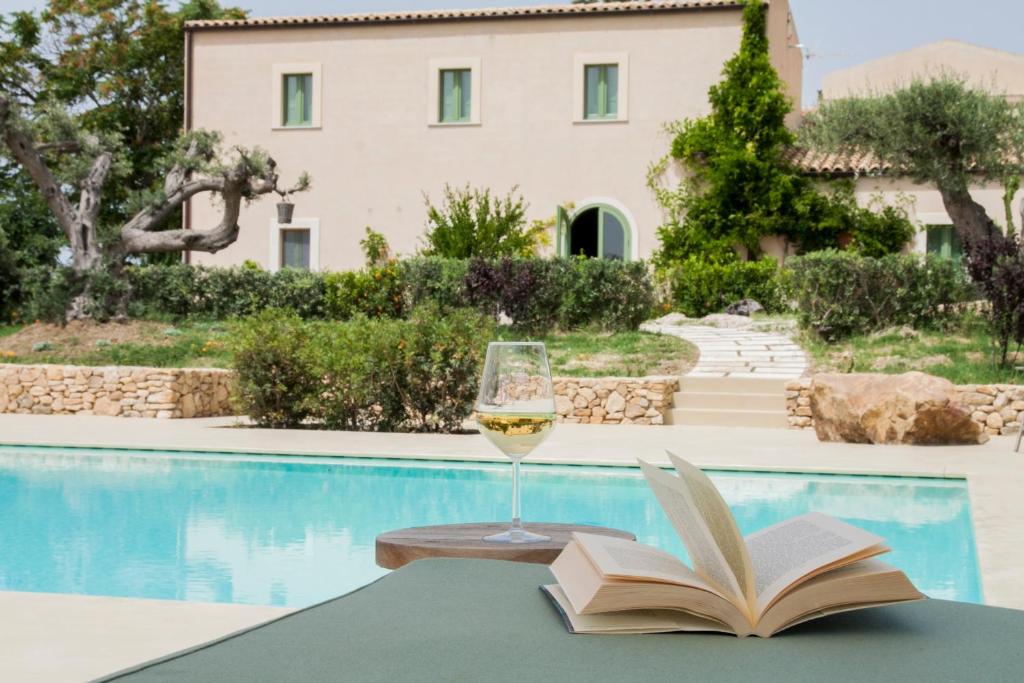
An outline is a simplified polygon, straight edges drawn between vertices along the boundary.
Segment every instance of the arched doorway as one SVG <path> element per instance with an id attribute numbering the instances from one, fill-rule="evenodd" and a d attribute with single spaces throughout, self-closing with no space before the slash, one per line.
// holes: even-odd
<path id="1" fill-rule="evenodd" d="M 559 212 L 559 253 L 564 256 L 581 256 L 621 260 L 630 260 L 632 236 L 629 223 L 620 211 L 606 204 L 597 204 L 584 207 L 570 216 L 564 212 Z"/>

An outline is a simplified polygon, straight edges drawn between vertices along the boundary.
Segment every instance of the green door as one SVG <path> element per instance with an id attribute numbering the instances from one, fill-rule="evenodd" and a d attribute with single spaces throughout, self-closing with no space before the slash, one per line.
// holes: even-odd
<path id="1" fill-rule="evenodd" d="M 629 261 L 631 254 L 631 233 L 628 223 L 622 213 L 612 207 L 604 205 L 585 207 L 570 218 L 563 210 L 559 210 L 556 237 L 559 256 L 580 256 Z"/>

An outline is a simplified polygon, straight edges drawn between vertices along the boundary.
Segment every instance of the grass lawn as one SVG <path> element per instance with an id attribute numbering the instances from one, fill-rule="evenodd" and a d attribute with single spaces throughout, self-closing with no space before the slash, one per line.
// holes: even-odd
<path id="1" fill-rule="evenodd" d="M 595 332 L 575 332 L 548 335 L 535 339 L 546 344 L 552 373 L 557 376 L 592 377 L 615 376 L 680 375 L 692 368 L 698 357 L 698 350 L 690 343 L 673 336 L 636 332 L 603 333 Z M 500 333 L 500 338 L 507 340 L 521 340 L 508 333 Z"/>
<path id="2" fill-rule="evenodd" d="M 920 331 L 903 328 L 857 337 L 838 343 L 827 344 L 805 334 L 798 340 L 812 355 L 818 370 L 827 371 L 880 372 L 894 374 L 915 370 L 946 378 L 957 384 L 992 383 L 1024 383 L 1024 374 L 1015 370 L 1013 366 L 1024 364 L 1024 352 L 1011 357 L 1010 367 L 1002 368 L 993 363 L 992 343 L 983 321 L 975 319 L 963 322 L 958 328 L 945 331 Z"/>
<path id="3" fill-rule="evenodd" d="M 183 322 L 175 324 L 153 321 L 132 321 L 128 323 L 98 324 L 77 321 L 64 327 L 39 324 L 22 327 L 0 327 L 0 362 L 164 367 L 227 367 L 231 364 L 227 348 L 228 324 L 217 322 Z M 637 332 L 607 334 L 582 332 L 550 335 L 539 339 L 547 344 L 553 374 L 564 376 L 641 376 L 651 374 L 682 374 L 696 363 L 697 351 L 691 344 L 674 337 Z M 499 336 L 507 340 L 518 340 L 523 338 L 503 331 Z"/>

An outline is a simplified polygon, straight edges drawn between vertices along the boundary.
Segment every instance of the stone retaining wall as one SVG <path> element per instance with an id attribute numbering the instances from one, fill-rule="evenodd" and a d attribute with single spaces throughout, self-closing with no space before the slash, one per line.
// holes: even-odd
<path id="1" fill-rule="evenodd" d="M 1024 386 L 1018 385 L 995 384 L 993 385 L 957 385 L 959 402 L 972 409 L 972 419 L 980 424 L 989 435 L 1017 434 L 1024 419 Z M 810 407 L 810 387 L 813 377 L 805 377 L 791 382 L 786 386 L 786 401 L 789 424 L 793 428 L 814 428 L 813 416 Z"/>
<path id="2" fill-rule="evenodd" d="M 226 370 L 212 369 L 173 369 L 0 364 L 0 413 L 73 414 L 161 418 L 184 418 L 234 415 L 229 398 L 232 373 Z"/>
<path id="3" fill-rule="evenodd" d="M 234 414 L 229 398 L 233 372 L 219 369 L 177 369 L 0 364 L 0 413 L 72 414 L 160 418 L 184 418 L 226 416 Z M 678 377 L 653 376 L 641 378 L 555 378 L 556 409 L 560 423 L 663 425 L 665 414 L 672 408 L 673 395 L 678 389 Z"/>
<path id="4" fill-rule="evenodd" d="M 556 411 L 559 422 L 597 424 L 630 424 L 663 425 L 666 412 L 672 408 L 674 392 L 678 391 L 679 379 L 673 376 L 651 376 L 639 378 L 554 378 L 554 390 L 556 398 Z"/>

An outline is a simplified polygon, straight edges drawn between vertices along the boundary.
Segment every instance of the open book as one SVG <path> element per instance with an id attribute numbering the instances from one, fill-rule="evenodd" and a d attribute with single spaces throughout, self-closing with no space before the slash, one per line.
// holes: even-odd
<path id="1" fill-rule="evenodd" d="M 542 587 L 563 614 L 573 633 L 653 633 L 679 631 L 710 631 L 767 637 L 799 623 L 837 612 L 925 599 L 901 571 L 874 558 L 889 551 L 880 537 L 823 514 L 810 512 L 742 537 L 729 508 L 709 478 L 697 468 L 669 452 L 677 476 L 641 461 L 641 469 L 693 561 L 693 570 L 672 554 L 636 542 L 596 535 L 578 533 L 550 567 L 558 584 Z"/>

